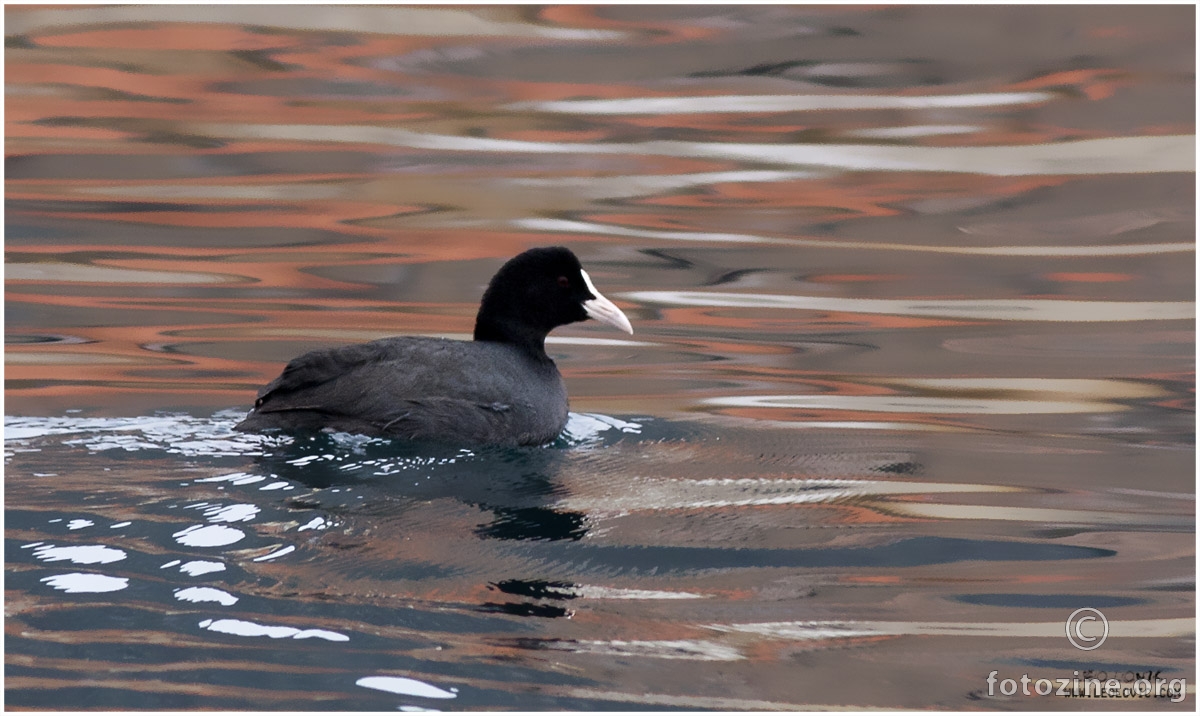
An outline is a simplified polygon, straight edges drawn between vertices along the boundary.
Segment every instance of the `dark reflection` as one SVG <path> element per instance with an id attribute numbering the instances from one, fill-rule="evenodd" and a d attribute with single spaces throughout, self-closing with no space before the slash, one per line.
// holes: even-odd
<path id="1" fill-rule="evenodd" d="M 1059 609 L 1074 609 L 1082 607 L 1105 608 L 1145 604 L 1147 600 L 1138 598 L 1093 594 L 1014 594 L 966 594 L 955 597 L 956 601 L 969 604 L 1002 607 Z"/>
<path id="2" fill-rule="evenodd" d="M 1150 660 L 1143 662 L 1126 662 L 1102 660 L 1098 657 L 1088 663 L 1088 668 L 1093 670 L 1091 675 L 1105 680 L 1111 676 L 1120 679 L 1128 676 L 1127 680 L 1131 681 L 1139 674 L 1153 674 L 1159 677 L 1165 677 L 1168 673 L 1173 674 L 1181 673 L 1173 669 L 1169 671 L 1164 670 L 1159 662 Z M 1068 659 L 1052 659 L 1027 657 L 1019 662 L 1033 667 L 1059 670 L 1068 674 L 1080 668 L 1079 664 Z"/>
<path id="3" fill-rule="evenodd" d="M 524 617 L 533 617 L 554 618 L 569 617 L 572 613 L 568 610 L 558 606 L 529 603 L 495 603 L 489 602 L 481 605 L 479 610 L 484 612 L 501 613 Z"/>
<path id="4" fill-rule="evenodd" d="M 20 345 L 49 344 L 80 344 L 93 342 L 86 339 L 76 336 L 56 334 L 22 334 L 6 333 L 4 340 L 5 344 Z"/>
<path id="5" fill-rule="evenodd" d="M 509 579 L 487 585 L 488 589 L 515 596 L 526 597 L 536 600 L 564 600 L 573 599 L 578 596 L 575 591 L 578 586 L 568 582 L 556 581 Z M 523 602 L 487 602 L 481 605 L 481 611 L 511 614 L 516 616 L 554 618 L 569 617 L 573 615 L 573 611 L 561 606 L 536 602 L 527 601 Z"/>
<path id="6" fill-rule="evenodd" d="M 238 231 L 232 232 L 223 227 L 191 226 L 173 226 L 121 219 L 120 224 L 121 243 L 126 246 L 153 247 L 164 245 L 176 246 L 233 247 L 243 251 L 267 247 L 331 246 L 358 240 L 355 236 L 317 228 L 295 227 L 239 227 Z M 93 241 L 89 232 L 96 223 L 94 219 L 56 216 L 27 215 L 14 212 L 6 215 L 5 242 L 13 246 L 25 246 L 43 244 L 51 239 L 63 245 L 83 244 L 91 245 Z M 128 294 L 128 287 L 121 287 L 123 296 Z M 188 322 L 170 325 L 189 326 Z"/>
<path id="7" fill-rule="evenodd" d="M 106 214 L 143 214 L 159 212 L 177 212 L 188 211 L 196 213 L 228 211 L 223 207 L 205 207 L 197 205 L 160 202 L 56 200 L 9 200 L 5 202 L 6 211 L 28 213 L 83 213 Z M 254 207 L 241 206 L 239 211 L 253 210 Z M 24 256 L 13 256 L 18 260 L 24 259 Z"/>
<path id="8" fill-rule="evenodd" d="M 803 549 L 762 549 L 667 546 L 627 546 L 570 544 L 546 546 L 557 559 L 579 566 L 586 563 L 590 570 L 607 574 L 654 574 L 689 573 L 708 570 L 770 568 L 813 568 L 908 567 L 969 561 L 1042 561 L 1101 558 L 1115 556 L 1116 550 L 1055 544 L 919 536 L 880 546 Z"/>
<path id="9" fill-rule="evenodd" d="M 214 85 L 214 90 L 232 94 L 242 94 L 260 97 L 265 96 L 275 96 L 352 97 L 356 98 L 377 97 L 411 97 L 414 91 L 406 87 L 383 85 L 373 82 L 365 82 L 345 80 L 320 80 L 309 78 L 293 78 L 289 77 L 250 81 L 227 82 Z"/>
<path id="10" fill-rule="evenodd" d="M 496 519 L 492 522 L 476 529 L 475 534 L 482 537 L 497 539 L 545 541 L 564 540 L 580 540 L 587 534 L 586 515 L 581 513 L 534 507 L 536 508 L 491 508 L 496 515 Z"/>
<path id="11" fill-rule="evenodd" d="M 256 459 L 261 471 L 273 478 L 290 480 L 317 490 L 354 485 L 369 487 L 371 491 L 405 506 L 436 499 L 453 499 L 493 513 L 495 519 L 475 529 L 476 536 L 489 539 L 525 541 L 578 541 L 588 532 L 585 514 L 553 508 L 549 503 L 561 491 L 554 478 L 566 460 L 563 449 L 554 447 L 465 449 L 437 443 L 410 443 L 342 435 L 319 434 L 301 437 Z M 328 507 L 326 500 L 337 496 L 314 493 L 303 499 L 306 510 L 310 504 Z"/>
<path id="12" fill-rule="evenodd" d="M 494 589 L 506 594 L 539 598 L 564 599 L 572 599 L 577 596 L 574 592 L 576 585 L 570 582 L 539 580 L 505 580 L 488 585 L 490 589 Z"/>
<path id="13" fill-rule="evenodd" d="M 237 59 L 262 69 L 273 72 L 281 72 L 290 69 L 289 66 L 273 59 L 270 55 L 272 51 L 266 50 L 232 50 L 228 53 Z"/>
<path id="14" fill-rule="evenodd" d="M 901 475 L 916 475 L 921 473 L 923 467 L 919 462 L 911 461 L 901 461 L 870 468 L 877 472 Z"/>
<path id="15" fill-rule="evenodd" d="M 10 179 L 87 179 L 125 181 L 196 179 L 201 177 L 276 176 L 313 170 L 310 157 L 287 152 L 246 152 L 207 155 L 194 161 L 180 162 L 176 157 L 130 153 L 120 155 L 43 153 L 33 156 L 12 156 L 5 161 L 5 172 Z M 331 151 L 322 153 L 320 169 L 323 173 L 353 173 L 373 169 L 379 160 L 376 154 L 363 152 Z M 176 143 L 186 139 L 182 134 L 144 133 L 146 137 L 154 137 L 167 143 Z M 113 126 L 113 120 L 79 120 L 87 125 L 130 131 L 136 128 Z M 199 140 L 210 145 L 216 141 L 202 136 Z M 198 205 L 192 205 L 188 210 L 198 210 Z"/>
<path id="16" fill-rule="evenodd" d="M 683 270 L 689 270 L 695 266 L 695 261 L 678 255 L 677 252 L 664 249 L 639 249 L 639 254 L 658 259 L 666 263 L 664 268 Z"/>

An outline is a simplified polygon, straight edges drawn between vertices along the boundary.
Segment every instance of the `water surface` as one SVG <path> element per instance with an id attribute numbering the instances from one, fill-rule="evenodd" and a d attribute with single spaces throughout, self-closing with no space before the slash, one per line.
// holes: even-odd
<path id="1" fill-rule="evenodd" d="M 424 7 L 6 7 L 6 705 L 30 709 L 462 710 L 781 709 L 836 706 L 965 709 L 1193 708 L 1194 688 L 1194 9 L 1189 7 Z M 635 324 L 632 338 L 589 323 L 558 329 L 548 345 L 572 392 L 572 421 L 554 445 L 519 450 L 433 449 L 339 435 L 295 440 L 233 433 L 256 390 L 300 351 L 393 335 L 469 336 L 481 288 L 504 260 L 530 246 L 567 244 Z M 1187 679 L 1185 699 L 1070 699 L 989 691 L 990 672 L 1001 678 Z M 1066 618 L 1085 606 L 1105 613 L 1111 634 L 1096 650 L 1077 650 L 1065 636 Z"/>

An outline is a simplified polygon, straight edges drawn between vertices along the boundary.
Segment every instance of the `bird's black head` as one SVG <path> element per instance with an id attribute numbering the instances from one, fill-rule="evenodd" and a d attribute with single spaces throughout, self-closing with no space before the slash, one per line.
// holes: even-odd
<path id="1" fill-rule="evenodd" d="M 632 334 L 632 328 L 624 314 L 597 291 L 575 255 L 564 246 L 530 249 L 508 261 L 494 276 L 483 296 L 474 331 L 475 340 L 511 343 L 527 348 L 539 355 L 544 353 L 544 338 L 555 327 L 590 318 L 594 318 Z"/>

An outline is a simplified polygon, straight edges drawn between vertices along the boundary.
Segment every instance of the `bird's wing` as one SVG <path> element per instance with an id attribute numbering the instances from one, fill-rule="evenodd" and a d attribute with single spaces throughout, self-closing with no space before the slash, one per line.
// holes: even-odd
<path id="1" fill-rule="evenodd" d="M 392 405 L 387 415 L 375 422 L 373 428 L 381 434 L 412 440 L 430 440 L 445 439 L 449 435 L 480 436 L 504 433 L 507 426 L 514 418 L 513 406 L 502 403 L 486 403 L 464 399 L 440 397 L 408 400 Z M 525 435 L 511 435 L 511 442 L 519 444 L 524 441 Z"/>
<path id="2" fill-rule="evenodd" d="M 349 376 L 359 377 L 359 373 L 380 366 L 404 360 L 403 351 L 397 349 L 403 345 L 396 342 L 375 341 L 368 343 L 311 351 L 295 358 L 289 362 L 280 375 L 260 390 L 255 403 L 255 409 L 261 412 L 299 408 L 295 403 L 310 403 L 322 397 L 327 397 L 328 391 L 342 378 Z M 342 380 L 342 388 L 351 382 Z"/>
<path id="3" fill-rule="evenodd" d="M 277 378 L 260 391 L 254 409 L 238 429 L 255 430 L 267 428 L 304 429 L 330 428 L 336 430 L 419 440 L 437 440 L 455 436 L 477 441 L 500 442 L 521 444 L 545 442 L 562 427 L 555 421 L 565 418 L 565 399 L 562 417 L 534 406 L 528 399 L 512 395 L 510 380 L 520 367 L 507 349 L 439 339 L 397 338 L 310 352 L 293 359 Z M 480 372 L 478 351 L 489 354 L 488 370 Z"/>
<path id="4" fill-rule="evenodd" d="M 471 381 L 454 359 L 462 352 L 462 344 L 454 341 L 403 338 L 391 339 L 309 352 L 291 360 L 279 376 L 259 392 L 253 412 L 260 414 L 309 411 L 326 415 L 334 426 L 344 417 L 378 432 L 409 436 L 435 434 L 437 430 L 470 433 L 511 418 L 511 404 L 489 390 L 470 390 L 481 381 Z"/>

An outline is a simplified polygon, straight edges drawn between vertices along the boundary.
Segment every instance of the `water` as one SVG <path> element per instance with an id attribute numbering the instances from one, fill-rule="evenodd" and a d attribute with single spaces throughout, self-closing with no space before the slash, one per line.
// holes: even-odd
<path id="1" fill-rule="evenodd" d="M 9 707 L 52 709 L 765 709 L 833 706 L 974 709 L 1194 707 L 1194 9 L 1187 7 L 358 7 L 7 7 L 5 695 Z M 484 283 L 508 256 L 546 243 L 572 246 L 601 290 L 627 310 L 634 337 L 584 323 L 557 330 L 549 346 L 572 392 L 572 421 L 555 445 L 519 450 L 427 449 L 341 435 L 294 441 L 231 432 L 257 390 L 299 351 L 396 334 L 466 336 Z M 1002 694 L 1003 679 L 1115 678 L 1127 686 L 1146 675 L 1187 681 L 1182 702 Z M 1065 621 L 1081 607 L 1101 610 L 1111 633 L 1092 651 L 1072 647 Z"/>

